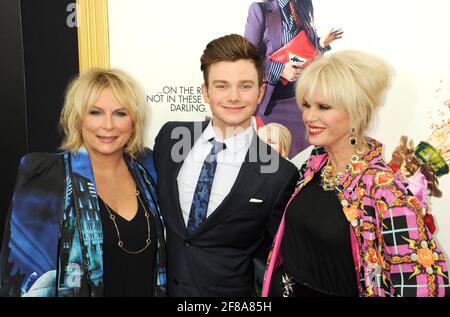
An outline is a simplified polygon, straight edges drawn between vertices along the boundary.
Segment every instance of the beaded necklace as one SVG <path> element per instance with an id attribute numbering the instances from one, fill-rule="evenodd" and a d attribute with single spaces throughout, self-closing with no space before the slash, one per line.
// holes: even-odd
<path id="1" fill-rule="evenodd" d="M 329 159 L 328 158 L 327 164 L 322 168 L 321 175 L 321 180 L 319 184 L 325 192 L 326 191 L 332 191 L 338 186 L 342 179 L 344 175 L 344 173 L 343 172 L 339 172 L 334 175 L 335 169 L 331 164 L 331 160 Z M 358 155 L 354 155 L 350 158 L 352 163 L 356 163 L 360 159 Z M 351 166 L 351 164 L 347 164 L 345 170 L 346 172 L 350 170 Z M 360 151 L 362 150 L 357 150 Z"/>

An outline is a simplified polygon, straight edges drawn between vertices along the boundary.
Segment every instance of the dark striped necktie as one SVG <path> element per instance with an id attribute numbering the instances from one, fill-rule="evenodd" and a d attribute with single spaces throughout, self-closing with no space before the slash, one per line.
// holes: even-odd
<path id="1" fill-rule="evenodd" d="M 210 196 L 212 186 L 217 164 L 217 156 L 219 152 L 226 148 L 225 144 L 215 141 L 214 138 L 209 140 L 212 144 L 212 148 L 205 160 L 202 167 L 194 193 L 191 207 L 189 217 L 187 228 L 190 233 L 194 232 L 206 218 Z"/>

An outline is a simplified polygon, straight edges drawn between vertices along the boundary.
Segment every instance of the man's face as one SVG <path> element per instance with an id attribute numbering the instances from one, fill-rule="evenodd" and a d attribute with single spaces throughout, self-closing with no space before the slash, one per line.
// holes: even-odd
<path id="1" fill-rule="evenodd" d="M 224 61 L 213 64 L 209 67 L 208 86 L 203 85 L 203 95 L 205 100 L 210 106 L 214 117 L 213 122 L 214 127 L 219 129 L 225 138 L 231 136 L 230 133 L 237 128 L 246 128 L 250 126 L 251 122 L 251 117 L 255 113 L 257 106 L 262 100 L 264 92 L 264 86 L 259 87 L 258 82 L 258 75 L 254 63 L 250 60 L 243 59 L 233 62 Z"/>

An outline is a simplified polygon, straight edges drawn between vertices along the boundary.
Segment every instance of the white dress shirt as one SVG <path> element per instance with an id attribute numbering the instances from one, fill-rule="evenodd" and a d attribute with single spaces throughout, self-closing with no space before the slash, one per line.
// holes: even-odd
<path id="1" fill-rule="evenodd" d="M 217 165 L 210 195 L 209 203 L 206 217 L 209 217 L 229 193 L 236 180 L 242 164 L 245 158 L 254 135 L 254 131 L 252 126 L 236 136 L 223 140 L 216 135 L 211 120 L 208 125 L 191 150 L 188 154 L 181 168 L 177 177 L 180 204 L 186 226 L 188 221 L 193 197 L 199 175 L 205 159 L 212 149 L 212 143 L 208 141 L 213 137 L 216 141 L 225 143 L 226 148 L 217 154 Z"/>

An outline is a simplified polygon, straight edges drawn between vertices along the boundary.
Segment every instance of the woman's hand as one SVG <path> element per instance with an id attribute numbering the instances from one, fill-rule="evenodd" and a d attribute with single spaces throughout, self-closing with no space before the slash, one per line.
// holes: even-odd
<path id="1" fill-rule="evenodd" d="M 341 39 L 343 35 L 343 32 L 341 28 L 337 29 L 332 28 L 324 37 L 321 37 L 319 43 L 322 48 L 324 48 L 331 44 L 334 41 L 338 39 Z"/>
<path id="2" fill-rule="evenodd" d="M 281 74 L 281 78 L 282 77 L 291 82 L 293 82 L 297 80 L 301 72 L 301 68 L 302 64 L 301 62 L 296 62 L 290 61 L 285 64 L 285 65 L 284 69 Z"/>

